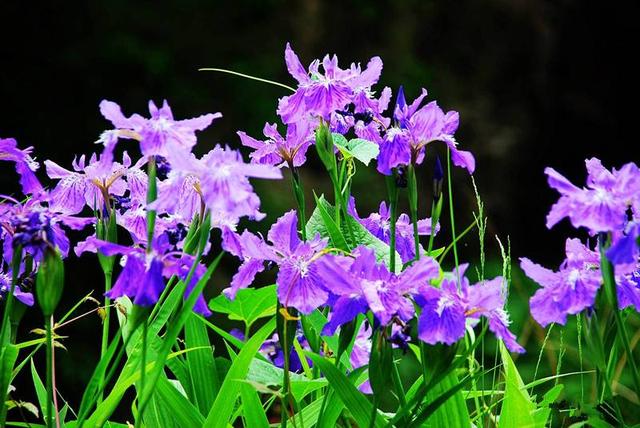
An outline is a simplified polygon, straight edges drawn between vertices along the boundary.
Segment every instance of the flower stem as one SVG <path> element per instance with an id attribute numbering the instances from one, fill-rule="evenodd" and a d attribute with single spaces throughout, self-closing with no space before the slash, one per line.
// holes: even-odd
<path id="1" fill-rule="evenodd" d="M 418 224 L 418 197 L 417 180 L 415 167 L 412 163 L 408 168 L 408 195 L 410 212 L 413 229 L 415 249 L 415 260 L 420 260 L 420 248 Z"/>
<path id="2" fill-rule="evenodd" d="M 147 198 L 146 202 L 149 204 L 155 201 L 157 197 L 157 183 L 156 178 L 157 174 L 156 161 L 154 156 L 150 157 L 147 165 L 148 181 Z M 156 216 L 155 210 L 150 210 L 147 206 L 147 252 L 151 251 L 154 234 L 154 231 Z"/>
<path id="3" fill-rule="evenodd" d="M 143 322 L 142 343 L 142 347 L 140 375 L 140 392 L 139 396 L 142 397 L 145 391 L 145 386 L 147 350 L 148 321 L 146 318 Z M 139 407 L 139 413 L 137 417 L 135 427 L 142 426 L 143 415 L 145 408 L 145 406 L 141 404 Z"/>
<path id="4" fill-rule="evenodd" d="M 102 359 L 106 354 L 109 342 L 110 313 L 111 311 L 111 302 L 110 298 L 105 296 L 104 305 L 104 313 L 102 333 L 101 347 L 100 358 Z M 112 279 L 112 271 L 104 271 L 105 285 L 105 292 L 107 292 L 111 289 Z M 103 395 L 101 391 L 97 403 L 100 404 L 103 399 Z M 100 385 L 103 386 L 104 382 L 104 376 L 100 380 Z"/>
<path id="5" fill-rule="evenodd" d="M 633 355 L 625 323 L 622 317 L 618 302 L 617 290 L 613 268 L 606 256 L 605 245 L 601 236 L 600 239 L 600 247 L 601 267 L 606 295 L 612 308 L 612 310 L 617 327 L 618 339 L 627 355 L 627 360 L 630 364 L 631 372 L 637 396 L 640 397 L 640 377 L 635 359 Z M 613 385 L 610 386 L 613 390 Z"/>
<path id="6" fill-rule="evenodd" d="M 447 152 L 447 177 L 448 199 L 450 218 L 450 223 L 452 238 L 454 259 L 455 263 L 456 270 L 456 274 L 458 277 L 458 287 L 460 287 L 459 268 L 459 262 L 457 250 L 457 243 L 455 227 L 455 223 L 453 203 L 453 195 L 451 175 L 451 159 L 450 150 L 448 147 Z"/>
<path id="7" fill-rule="evenodd" d="M 6 302 L 2 319 L 2 325 L 0 328 L 0 344 L 4 347 L 10 340 L 9 317 L 13 308 L 14 299 L 14 292 L 17 285 L 20 268 L 20 264 L 22 259 L 22 248 L 19 246 L 13 249 L 12 264 L 12 276 L 11 287 L 6 296 Z"/>
<path id="8" fill-rule="evenodd" d="M 291 171 L 292 183 L 293 191 L 296 201 L 298 209 L 298 221 L 303 241 L 306 241 L 306 224 L 305 201 L 304 190 L 298 170 L 291 163 L 289 166 Z"/>
<path id="9" fill-rule="evenodd" d="M 389 199 L 390 211 L 390 249 L 389 268 L 392 273 L 395 273 L 396 259 L 396 227 L 397 213 L 398 193 L 398 189 L 396 183 L 396 178 L 395 174 L 386 177 L 387 189 Z"/>
<path id="10" fill-rule="evenodd" d="M 53 422 L 55 419 L 55 426 L 59 428 L 60 427 L 58 415 L 57 401 L 55 389 L 54 358 L 54 345 L 52 332 L 53 316 L 48 316 L 45 321 L 46 335 L 46 361 L 47 403 L 47 412 L 46 416 L 47 426 L 53 426 Z M 55 410 L 55 417 L 54 414 L 54 408 Z"/>

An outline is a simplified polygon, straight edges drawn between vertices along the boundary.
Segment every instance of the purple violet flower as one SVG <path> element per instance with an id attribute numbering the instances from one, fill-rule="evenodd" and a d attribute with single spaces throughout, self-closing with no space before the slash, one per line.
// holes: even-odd
<path id="1" fill-rule="evenodd" d="M 171 156 L 177 152 L 190 152 L 197 142 L 195 132 L 206 129 L 214 120 L 222 117 L 222 113 L 210 113 L 195 118 L 183 120 L 175 120 L 172 111 L 165 99 L 161 108 L 157 107 L 153 101 L 149 102 L 150 119 L 135 114 L 128 118 L 124 116 L 119 105 L 111 101 L 103 100 L 100 104 L 100 111 L 105 118 L 111 122 L 118 132 L 108 134 L 101 138 L 108 150 L 112 152 L 115 145 L 112 139 L 122 137 L 135 139 L 140 141 L 140 148 L 144 157 L 155 156 L 161 156 L 171 161 Z"/>
<path id="2" fill-rule="evenodd" d="M 283 138 L 277 130 L 277 125 L 266 123 L 263 130 L 263 133 L 267 140 L 263 141 L 255 139 L 249 136 L 245 132 L 237 131 L 243 145 L 255 149 L 250 155 L 251 159 L 253 163 L 273 165 L 276 166 L 291 166 L 298 167 L 304 164 L 306 160 L 306 152 L 310 145 L 314 144 L 314 136 L 312 124 L 307 120 L 302 120 L 287 125 L 286 138 Z"/>
<path id="3" fill-rule="evenodd" d="M 13 294 L 16 299 L 27 306 L 33 306 L 34 302 L 34 298 L 33 294 L 29 292 L 23 291 L 21 282 L 19 277 L 18 282 L 14 288 Z M 11 289 L 12 279 L 12 274 L 11 270 L 6 272 L 0 271 L 0 301 L 4 299 Z"/>
<path id="4" fill-rule="evenodd" d="M 348 212 L 371 233 L 386 244 L 390 244 L 390 213 L 384 201 L 380 204 L 378 213 L 373 213 L 365 218 L 360 218 L 355 207 L 355 199 L 351 196 L 348 207 Z M 398 217 L 396 223 L 396 249 L 400 255 L 403 263 L 407 263 L 415 258 L 415 248 L 413 230 L 413 226 L 408 215 L 402 212 Z M 433 231 L 430 217 L 418 221 L 418 231 L 421 236 L 431 235 Z M 435 228 L 435 234 L 440 230 L 439 223 Z"/>
<path id="5" fill-rule="evenodd" d="M 229 230 L 223 231 L 223 248 L 243 261 L 230 286 L 224 292 L 227 297 L 233 299 L 238 290 L 247 287 L 253 282 L 255 275 L 263 270 L 265 261 L 275 262 L 280 268 L 276 279 L 278 298 L 282 305 L 295 308 L 306 315 L 327 302 L 328 294 L 324 281 L 318 273 L 318 267 L 322 252 L 326 245 L 326 240 L 322 239 L 318 235 L 312 239 L 304 242 L 298 237 L 296 212 L 292 210 L 283 215 L 271 228 L 268 234 L 268 239 L 271 245 L 264 242 L 262 238 L 246 231 L 240 235 Z"/>
<path id="6" fill-rule="evenodd" d="M 371 338 L 373 331 L 366 321 L 361 324 L 361 325 L 357 333 L 349 358 L 351 365 L 354 370 L 365 365 L 368 365 L 370 357 L 372 344 Z M 357 388 L 362 392 L 366 394 L 372 394 L 373 392 L 367 375 L 367 380 Z"/>
<path id="7" fill-rule="evenodd" d="M 593 234 L 600 232 L 618 231 L 623 229 L 627 220 L 626 210 L 635 204 L 640 193 L 640 169 L 633 163 L 626 164 L 619 170 L 606 170 L 599 159 L 592 158 L 585 161 L 588 174 L 586 187 L 580 188 L 574 185 L 554 169 L 549 167 L 545 169 L 549 185 L 560 193 L 561 197 L 552 207 L 547 217 L 547 227 L 550 228 L 567 216 L 575 228 L 585 227 Z"/>
<path id="8" fill-rule="evenodd" d="M 517 342 L 515 336 L 508 328 L 510 321 L 504 308 L 506 297 L 506 286 L 504 278 L 499 277 L 471 285 L 464 275 L 468 265 L 460 265 L 458 273 L 452 272 L 446 275 L 439 288 L 428 285 L 424 285 L 416 296 L 416 303 L 423 308 L 418 321 L 419 338 L 429 344 L 443 343 L 450 345 L 464 337 L 467 321 L 474 325 L 484 316 L 488 321 L 488 327 L 498 338 L 504 341 L 505 345 L 510 351 L 521 353 L 525 351 Z M 459 276 L 461 281 L 459 289 L 456 282 Z"/>
<path id="9" fill-rule="evenodd" d="M 533 317 L 540 325 L 544 327 L 551 323 L 566 324 L 567 315 L 574 315 L 594 305 L 597 292 L 602 282 L 600 268 L 600 257 L 598 253 L 589 249 L 577 239 L 566 239 L 566 259 L 561 265 L 559 271 L 555 272 L 538 265 L 526 258 L 521 258 L 521 267 L 527 276 L 542 286 L 530 300 L 531 313 Z"/>
<path id="10" fill-rule="evenodd" d="M 446 113 L 433 101 L 422 107 L 419 106 L 428 93 L 424 88 L 421 94 L 412 104 L 406 104 L 402 88 L 398 94 L 394 115 L 397 125 L 388 129 L 380 146 L 380 153 L 378 157 L 378 171 L 386 175 L 390 175 L 393 168 L 412 163 L 421 164 L 424 158 L 426 144 L 436 141 L 442 141 L 449 147 L 453 164 L 467 169 L 472 175 L 475 169 L 475 160 L 471 152 L 459 150 L 454 136 L 459 124 L 459 114 L 453 110 Z"/>
<path id="11" fill-rule="evenodd" d="M 289 73 L 298 81 L 298 87 L 293 95 L 284 97 L 279 100 L 278 112 L 284 123 L 293 123 L 306 118 L 310 115 L 319 116 L 328 121 L 336 110 L 341 110 L 352 102 L 360 109 L 368 108 L 371 96 L 371 86 L 378 81 L 382 68 L 382 60 L 378 57 L 371 58 L 365 70 L 361 70 L 360 65 L 352 64 L 349 69 L 343 70 L 338 67 L 338 60 L 336 56 L 331 57 L 327 54 L 322 61 L 323 73 L 319 72 L 320 60 L 314 60 L 310 65 L 307 72 L 288 42 L 285 51 L 285 59 Z"/>
<path id="12" fill-rule="evenodd" d="M 37 162 L 30 156 L 33 147 L 22 149 L 18 149 L 16 140 L 12 138 L 4 139 L 0 138 L 0 161 L 7 161 L 14 162 L 16 167 L 16 171 L 20 176 L 20 184 L 24 194 L 37 194 L 43 191 L 43 189 L 35 174 L 39 166 Z"/>
<path id="13" fill-rule="evenodd" d="M 200 211 L 202 202 L 212 213 L 212 219 L 223 218 L 225 224 L 235 225 L 244 216 L 258 220 L 265 216 L 259 211 L 260 201 L 249 181 L 249 178 L 278 179 L 282 178 L 282 172 L 277 168 L 270 165 L 252 164 L 245 164 L 240 153 L 225 147 L 217 146 L 199 160 L 192 153 L 174 153 L 171 172 L 165 184 L 159 186 L 160 192 L 157 199 L 150 207 L 162 212 L 179 213 L 190 221 L 196 209 Z M 195 202 L 199 199 L 201 203 Z"/>
<path id="14" fill-rule="evenodd" d="M 123 155 L 123 164 L 113 162 L 109 164 L 103 163 L 94 153 L 87 164 L 84 155 L 72 162 L 73 171 L 69 171 L 50 160 L 45 160 L 46 171 L 50 178 L 59 180 L 56 186 L 51 192 L 52 209 L 69 214 L 76 214 L 82 211 L 85 205 L 94 210 L 98 210 L 105 205 L 105 195 L 122 197 L 126 192 L 128 187 L 123 177 L 130 177 L 129 184 L 131 194 L 137 198 L 143 197 L 141 193 L 146 193 L 146 174 L 140 170 L 141 162 L 131 167 L 131 160 L 126 151 Z"/>
<path id="15" fill-rule="evenodd" d="M 122 255 L 123 268 L 112 288 L 104 295 L 113 299 L 124 296 L 131 298 L 134 304 L 141 306 L 150 306 L 155 304 L 166 285 L 166 280 L 174 275 L 184 281 L 187 277 L 190 269 L 194 262 L 194 257 L 173 250 L 166 234 L 161 234 L 152 242 L 152 251 L 148 253 L 144 247 L 128 247 L 100 240 L 92 237 L 76 247 L 76 252 L 79 256 L 84 252 L 95 252 L 99 251 L 106 256 Z M 207 269 L 199 264 L 185 291 L 185 299 L 189 297 L 190 292 Z M 194 307 L 194 311 L 208 317 L 211 313 L 202 295 L 198 297 Z"/>
<path id="16" fill-rule="evenodd" d="M 617 285 L 617 290 L 618 306 L 620 310 L 624 309 L 631 306 L 638 312 L 640 312 L 640 264 L 636 264 L 630 265 L 619 265 L 615 266 L 615 281 Z"/>
<path id="17" fill-rule="evenodd" d="M 18 245 L 22 246 L 24 251 L 32 256 L 36 262 L 40 261 L 46 248 L 58 248 L 63 258 L 68 255 L 70 244 L 69 240 L 61 226 L 64 226 L 74 230 L 80 230 L 94 222 L 95 218 L 81 218 L 54 211 L 47 206 L 49 198 L 44 192 L 37 197 L 31 198 L 22 204 L 8 197 L 4 197 L 8 202 L 0 204 L 0 225 L 2 226 L 3 256 L 6 263 L 10 265 L 14 248 Z"/>
<path id="18" fill-rule="evenodd" d="M 439 267 L 436 261 L 428 257 L 421 258 L 399 274 L 392 274 L 385 265 L 377 262 L 374 251 L 361 245 L 352 252 L 355 258 L 336 255 L 326 255 L 318 262 L 318 273 L 332 294 L 334 301 L 329 319 L 323 330 L 322 335 L 333 335 L 338 327 L 352 320 L 359 314 L 371 310 L 379 323 L 385 326 L 396 316 L 405 322 L 414 316 L 414 307 L 407 295 L 414 293 L 422 286 L 439 275 Z"/>

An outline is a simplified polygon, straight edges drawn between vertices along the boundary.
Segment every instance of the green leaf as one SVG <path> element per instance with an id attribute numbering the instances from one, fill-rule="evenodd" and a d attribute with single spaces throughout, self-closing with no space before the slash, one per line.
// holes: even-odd
<path id="1" fill-rule="evenodd" d="M 204 418 L 198 410 L 180 391 L 165 378 L 160 378 L 156 385 L 156 392 L 159 396 L 163 405 L 170 411 L 172 417 L 178 422 L 180 427 L 200 427 L 204 421 Z M 200 383 L 207 383 L 205 379 L 200 379 Z"/>
<path id="2" fill-rule="evenodd" d="M 319 368 L 328 380 L 329 384 L 339 397 L 356 421 L 357 425 L 361 427 L 371 427 L 372 405 L 369 401 L 356 387 L 335 365 L 325 358 L 319 355 L 312 353 L 308 353 L 309 358 L 311 358 L 315 366 Z M 385 422 L 383 418 L 376 412 L 373 426 L 380 427 L 384 426 Z"/>
<path id="3" fill-rule="evenodd" d="M 191 389 L 193 393 L 192 400 L 201 413 L 207 413 L 214 401 L 220 386 L 220 382 L 217 376 L 213 351 L 206 328 L 198 315 L 192 313 L 187 321 L 185 325 L 185 342 L 187 348 L 196 348 L 203 347 L 203 349 L 193 350 L 186 355 L 187 368 L 190 375 L 191 383 Z"/>
<path id="4" fill-rule="evenodd" d="M 334 143 L 338 148 L 346 159 L 351 158 L 357 159 L 364 164 L 368 166 L 371 160 L 375 159 L 379 153 L 379 148 L 377 144 L 371 141 L 365 139 L 357 138 L 347 141 L 342 135 L 334 133 L 333 136 Z"/>
<path id="5" fill-rule="evenodd" d="M 47 415 L 47 409 L 48 403 L 47 396 L 47 392 L 43 383 L 36 370 L 35 365 L 32 358 L 31 360 L 31 372 L 35 390 L 36 394 L 43 418 Z"/>
<path id="6" fill-rule="evenodd" d="M 430 427 L 470 427 L 470 420 L 467 406 L 461 389 L 459 389 L 441 405 L 440 405 L 426 421 L 425 426 Z M 441 381 L 428 391 L 426 398 L 427 403 L 433 403 L 441 396 L 460 383 L 458 377 L 455 372 L 451 372 Z"/>
<path id="7" fill-rule="evenodd" d="M 245 420 L 245 427 L 268 428 L 269 426 L 269 422 L 267 418 L 266 413 L 261 404 L 258 393 L 250 384 L 245 383 L 240 386 L 240 390 L 242 405 L 243 416 Z"/>
<path id="8" fill-rule="evenodd" d="M 0 417 L 0 424 L 5 423 L 7 410 L 6 403 L 6 398 L 12 378 L 12 371 L 18 356 L 18 348 L 12 344 L 2 345 L 0 353 L 0 386 L 2 393 L 0 397 L 2 400 L 2 407 Z"/>
<path id="9" fill-rule="evenodd" d="M 455 395 L 462 390 L 467 383 L 472 379 L 469 375 L 462 379 L 462 380 L 445 391 L 429 404 L 422 408 L 410 426 L 410 428 L 416 427 L 424 427 L 424 421 L 436 413 L 438 409 Z M 431 426 L 437 426 L 436 424 Z"/>
<path id="10" fill-rule="evenodd" d="M 374 250 L 377 260 L 384 263 L 389 266 L 390 253 L 389 246 L 372 234 L 354 218 L 348 214 L 342 223 L 342 236 L 346 238 L 348 247 L 353 248 L 362 245 Z M 307 236 L 312 237 L 319 233 L 322 238 L 331 238 L 329 231 L 326 226 L 321 212 L 320 205 L 332 219 L 335 208 L 321 195 L 318 199 L 318 205 L 312 214 L 306 226 Z M 401 260 L 400 255 L 396 252 L 396 260 Z M 400 263 L 397 263 L 397 271 L 401 269 Z M 350 230 L 353 234 L 353 240 L 351 240 L 351 235 Z"/>
<path id="11" fill-rule="evenodd" d="M 538 404 L 538 408 L 534 413 L 534 417 L 536 424 L 536 426 L 543 427 L 547 426 L 547 422 L 551 413 L 550 405 L 555 402 L 560 395 L 563 389 L 564 385 L 562 384 L 557 384 L 552 388 L 544 394 L 543 400 Z"/>
<path id="12" fill-rule="evenodd" d="M 263 342 L 274 330 L 276 326 L 276 321 L 273 317 L 247 341 L 238 355 L 233 362 L 224 380 L 214 403 L 210 410 L 202 427 L 213 427 L 226 428 L 229 421 L 232 415 L 238 395 L 239 395 L 242 382 L 246 377 L 251 363 Z"/>
<path id="13" fill-rule="evenodd" d="M 333 215 L 329 213 L 327 207 L 330 206 L 324 199 L 322 195 L 319 199 L 314 193 L 316 204 L 316 210 L 314 210 L 314 215 L 317 210 L 319 212 L 324 228 L 334 247 L 343 250 L 348 251 L 349 249 L 344 234 L 335 223 Z"/>
<path id="14" fill-rule="evenodd" d="M 498 427 L 504 428 L 538 427 L 532 413 L 536 410 L 536 405 L 531 399 L 510 355 L 504 344 L 500 342 L 500 353 L 504 368 L 505 386 L 504 396 Z"/>
<path id="15" fill-rule="evenodd" d="M 227 314 L 231 320 L 237 320 L 245 322 L 246 326 L 251 326 L 258 319 L 271 316 L 275 314 L 277 301 L 276 292 L 276 285 L 271 285 L 260 288 L 248 288 L 239 290 L 234 300 L 231 300 L 222 294 L 210 301 L 209 308 L 215 312 Z"/>

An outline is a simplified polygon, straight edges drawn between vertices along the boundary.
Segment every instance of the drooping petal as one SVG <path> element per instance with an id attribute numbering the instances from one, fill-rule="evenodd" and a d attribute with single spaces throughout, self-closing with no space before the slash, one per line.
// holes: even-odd
<path id="1" fill-rule="evenodd" d="M 310 79 L 308 74 L 302 65 L 298 57 L 295 53 L 291 47 L 288 41 L 285 50 L 285 60 L 289 73 L 301 84 L 307 83 Z"/>
<path id="2" fill-rule="evenodd" d="M 278 251 L 282 251 L 286 254 L 291 254 L 301 242 L 298 236 L 297 223 L 297 214 L 295 210 L 291 210 L 278 219 L 268 232 L 268 239 Z"/>
<path id="3" fill-rule="evenodd" d="M 252 284 L 256 275 L 264 270 L 264 260 L 256 259 L 249 259 L 240 265 L 237 272 L 233 277 L 229 287 L 222 291 L 228 298 L 233 300 L 239 290 L 247 287 Z"/>
<path id="4" fill-rule="evenodd" d="M 142 278 L 142 281 L 138 281 L 137 285 L 138 285 L 133 302 L 137 305 L 144 306 L 153 306 L 158 300 L 160 295 L 164 289 L 165 285 L 165 281 L 163 277 L 163 261 L 154 257 L 151 261 L 147 269 Z"/>

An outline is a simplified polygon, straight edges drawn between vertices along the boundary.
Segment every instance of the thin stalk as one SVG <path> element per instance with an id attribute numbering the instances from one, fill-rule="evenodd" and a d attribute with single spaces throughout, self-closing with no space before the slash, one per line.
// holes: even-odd
<path id="1" fill-rule="evenodd" d="M 296 167 L 294 167 L 292 163 L 289 165 L 291 172 L 293 192 L 297 204 L 298 210 L 298 221 L 301 232 L 302 240 L 306 242 L 306 224 L 305 201 L 304 190 L 299 173 Z"/>
<path id="2" fill-rule="evenodd" d="M 199 68 L 198 71 L 206 71 L 219 72 L 233 75 L 241 77 L 248 79 L 270 84 L 272 85 L 281 87 L 290 90 L 291 92 L 295 92 L 295 89 L 287 85 L 274 81 L 257 77 L 242 73 L 231 70 L 224 69 L 218 68 Z"/>
<path id="3" fill-rule="evenodd" d="M 148 319 L 143 320 L 142 346 L 141 362 L 140 381 L 140 396 L 142 396 L 145 390 L 145 386 L 147 350 Z M 135 425 L 136 427 L 141 426 L 142 420 L 143 420 L 144 406 L 140 406 L 139 411 L 138 417 Z"/>
<path id="4" fill-rule="evenodd" d="M 45 321 L 46 335 L 46 344 L 47 342 L 46 351 L 46 371 L 47 407 L 46 418 L 47 426 L 53 426 L 53 422 L 55 419 L 55 426 L 59 428 L 60 427 L 58 414 L 57 401 L 54 388 L 55 383 L 54 381 L 55 377 L 54 372 L 54 353 L 53 349 L 54 347 L 52 330 L 53 320 L 53 316 L 48 316 Z M 55 417 L 54 414 L 54 408 L 55 410 Z"/>
<path id="5" fill-rule="evenodd" d="M 12 264 L 12 276 L 11 287 L 9 291 L 6 295 L 6 302 L 2 319 L 2 325 L 0 328 L 0 341 L 3 347 L 8 342 L 10 338 L 6 336 L 8 332 L 9 317 L 13 307 L 14 300 L 14 293 L 17 283 L 20 269 L 20 265 L 22 258 L 22 247 L 19 246 L 13 249 Z"/>
<path id="6" fill-rule="evenodd" d="M 627 330 L 618 305 L 617 291 L 613 269 L 611 264 L 606 256 L 604 243 L 600 240 L 601 269 L 605 286 L 605 290 L 611 305 L 617 327 L 618 339 L 621 343 L 626 354 L 630 366 L 636 394 L 640 398 L 640 377 L 635 359 L 633 355 Z"/>
<path id="7" fill-rule="evenodd" d="M 147 164 L 148 174 L 147 204 L 154 202 L 157 198 L 157 175 L 156 160 L 154 156 L 150 156 Z M 139 397 L 144 397 L 145 389 L 147 346 L 148 318 L 143 320 L 143 329 L 140 372 L 140 392 Z M 147 209 L 147 255 L 152 252 L 156 214 L 155 210 Z M 142 402 L 139 408 L 139 412 L 135 427 L 141 426 L 146 403 Z"/>
<path id="8" fill-rule="evenodd" d="M 106 353 L 108 348 L 109 340 L 110 317 L 111 307 L 111 301 L 109 297 L 105 296 L 104 305 L 104 315 L 102 333 L 101 347 L 100 358 L 102 359 Z M 105 292 L 107 292 L 111 289 L 112 279 L 112 271 L 104 271 L 105 287 Z M 97 404 L 101 404 L 103 398 L 103 394 L 101 393 L 98 398 Z M 104 378 L 101 378 L 100 382 L 101 386 L 104 382 Z"/>
<path id="9" fill-rule="evenodd" d="M 415 251 L 415 260 L 420 260 L 420 248 L 418 224 L 418 198 L 417 179 L 415 167 L 412 163 L 408 168 L 408 195 L 410 212 L 413 228 Z"/>
<path id="10" fill-rule="evenodd" d="M 287 407 L 288 405 L 292 407 L 292 416 L 293 414 L 293 407 L 290 395 L 290 349 L 287 338 L 287 326 L 288 322 L 285 318 L 283 325 L 283 337 L 281 338 L 283 346 L 284 367 L 283 368 L 283 412 L 281 416 L 281 427 L 286 428 L 289 415 Z"/>
<path id="11" fill-rule="evenodd" d="M 386 177 L 388 197 L 389 197 L 390 213 L 390 258 L 389 267 L 391 272 L 395 272 L 396 260 L 396 229 L 397 213 L 398 193 L 398 189 L 396 183 L 396 176 L 394 175 Z"/>
<path id="12" fill-rule="evenodd" d="M 460 287 L 459 268 L 459 261 L 458 257 L 456 240 L 455 222 L 453 204 L 453 195 L 451 175 L 451 159 L 450 150 L 448 147 L 447 152 L 447 178 L 448 198 L 451 228 L 452 237 L 453 243 L 453 248 L 454 258 L 456 269 L 456 273 L 458 277 L 458 287 Z"/>
<path id="13" fill-rule="evenodd" d="M 335 173 L 331 175 L 335 178 L 332 180 L 334 189 L 335 213 L 335 217 L 336 225 L 340 230 L 341 226 L 341 215 L 343 210 L 342 207 L 343 205 L 339 179 Z"/>
<path id="14" fill-rule="evenodd" d="M 156 178 L 157 172 L 155 157 L 151 156 L 147 164 L 148 174 L 147 205 L 155 201 L 157 197 L 157 182 Z M 147 208 L 147 252 L 151 252 L 152 245 L 154 234 L 154 229 L 156 217 L 156 211 Z"/>
<path id="15" fill-rule="evenodd" d="M 401 408 L 407 405 L 405 392 L 402 384 L 401 379 L 398 368 L 398 366 L 395 361 L 392 361 L 392 378 L 396 391 Z"/>

